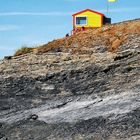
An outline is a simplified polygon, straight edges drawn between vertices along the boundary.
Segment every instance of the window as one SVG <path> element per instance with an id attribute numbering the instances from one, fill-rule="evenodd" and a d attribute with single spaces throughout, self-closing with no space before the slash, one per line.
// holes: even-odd
<path id="1" fill-rule="evenodd" d="M 76 25 L 86 25 L 87 23 L 87 17 L 76 17 Z"/>

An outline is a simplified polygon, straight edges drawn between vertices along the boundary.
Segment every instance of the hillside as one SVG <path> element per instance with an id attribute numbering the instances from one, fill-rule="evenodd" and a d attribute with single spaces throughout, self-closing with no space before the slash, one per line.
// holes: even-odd
<path id="1" fill-rule="evenodd" d="M 89 50 L 91 54 L 91 49 L 96 47 L 99 46 L 100 46 L 102 51 L 102 49 L 106 49 L 111 52 L 116 50 L 119 46 L 124 44 L 128 42 L 129 44 L 129 35 L 132 34 L 139 34 L 140 32 L 140 23 L 139 25 L 140 19 L 135 19 L 137 20 L 128 21 L 120 23 L 109 25 L 107 25 L 101 28 L 93 29 L 78 33 L 67 38 L 58 39 L 48 43 L 40 46 L 36 48 L 21 49 L 15 53 L 15 56 L 21 55 L 28 52 L 32 52 L 38 54 L 38 53 L 53 52 L 58 52 L 56 51 L 62 52 L 60 51 L 66 52 L 70 51 L 74 53 L 84 53 L 88 51 Z M 89 49 L 90 47 L 90 51 Z"/>
<path id="2" fill-rule="evenodd" d="M 56 40 L 35 48 L 29 48 L 19 50 L 12 58 L 6 58 L 0 61 L 0 140 L 84 140 L 140 140 L 140 19 L 136 20 L 128 21 L 111 25 L 107 25 L 103 27 L 78 33 L 69 37 Z"/>

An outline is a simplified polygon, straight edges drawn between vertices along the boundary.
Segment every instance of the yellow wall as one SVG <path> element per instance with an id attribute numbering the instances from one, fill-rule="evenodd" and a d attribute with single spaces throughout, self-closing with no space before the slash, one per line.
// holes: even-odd
<path id="1" fill-rule="evenodd" d="M 86 16 L 87 18 L 87 25 L 84 25 L 84 27 L 101 27 L 102 26 L 101 23 L 101 18 L 102 16 L 98 14 L 88 11 L 84 12 L 75 16 L 75 17 Z M 79 25 L 78 24 L 77 26 L 75 22 L 75 26 L 76 28 L 79 27 L 83 27 Z"/>

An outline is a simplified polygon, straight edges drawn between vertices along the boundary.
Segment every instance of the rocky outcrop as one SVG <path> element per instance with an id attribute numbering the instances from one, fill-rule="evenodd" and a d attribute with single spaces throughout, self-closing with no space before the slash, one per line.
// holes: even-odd
<path id="1" fill-rule="evenodd" d="M 140 37 L 138 32 L 132 34 L 128 34 L 127 42 L 120 44 L 118 50 L 113 53 L 108 51 L 107 46 L 103 45 L 104 44 L 91 47 L 83 47 L 80 49 L 84 52 L 78 54 L 71 51 L 70 47 L 68 51 L 58 52 L 34 53 L 27 54 L 22 56 L 14 57 L 10 59 L 5 59 L 0 61 L 0 140 L 94 140 L 136 140 L 140 139 L 140 42 Z"/>

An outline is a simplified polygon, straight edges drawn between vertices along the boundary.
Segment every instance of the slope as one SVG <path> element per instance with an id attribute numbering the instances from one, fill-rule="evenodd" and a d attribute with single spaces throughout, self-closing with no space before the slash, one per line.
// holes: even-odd
<path id="1" fill-rule="evenodd" d="M 0 137 L 2 140 L 6 139 L 15 140 L 82 140 L 133 140 L 140 139 L 140 35 L 139 20 L 129 21 L 93 30 L 85 31 L 69 37 L 54 41 L 34 49 L 30 53 L 17 55 L 14 56 L 10 59 L 3 59 L 0 63 Z"/>

